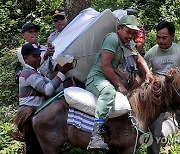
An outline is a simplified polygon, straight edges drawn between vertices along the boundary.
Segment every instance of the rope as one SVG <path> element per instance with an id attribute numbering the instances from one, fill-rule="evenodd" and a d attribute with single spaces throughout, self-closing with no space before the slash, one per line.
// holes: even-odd
<path id="1" fill-rule="evenodd" d="M 63 94 L 64 96 L 64 91 L 62 91 L 60 92 L 48 100 L 47 99 L 47 103 L 46 101 L 45 104 L 38 109 L 34 114 L 34 115 L 38 114 L 38 113 L 49 105 L 55 100 L 58 98 L 62 98 Z"/>
<path id="2" fill-rule="evenodd" d="M 135 154 L 137 145 L 138 144 L 138 140 L 139 132 L 141 132 L 143 134 L 149 135 L 150 137 L 151 133 L 151 132 L 149 128 L 148 127 L 148 132 L 144 132 L 143 130 L 138 127 L 137 122 L 135 118 L 132 114 L 132 111 L 130 111 L 129 116 L 130 119 L 131 117 L 131 122 L 133 126 L 136 130 L 137 134 L 136 137 L 136 141 L 134 147 L 133 154 Z"/>
<path id="3" fill-rule="evenodd" d="M 175 91 L 180 98 L 180 94 L 177 90 L 173 84 L 172 85 L 172 86 Z"/>
<path id="4" fill-rule="evenodd" d="M 77 60 L 81 58 L 84 58 L 90 56 L 96 55 L 98 53 L 91 53 L 93 54 L 89 54 L 80 56 L 75 56 L 76 61 Z"/>
<path id="5" fill-rule="evenodd" d="M 137 136 L 136 134 L 136 141 L 134 147 L 133 154 L 135 154 L 138 141 L 138 135 L 139 137 L 138 129 L 134 128 L 136 129 Z"/>

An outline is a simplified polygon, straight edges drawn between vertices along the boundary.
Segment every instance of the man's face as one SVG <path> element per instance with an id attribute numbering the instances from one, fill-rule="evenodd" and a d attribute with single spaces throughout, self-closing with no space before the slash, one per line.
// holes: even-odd
<path id="1" fill-rule="evenodd" d="M 58 31 L 59 32 L 61 32 L 66 26 L 68 22 L 66 16 L 62 15 L 55 15 L 57 16 L 53 17 L 53 19 L 55 27 Z"/>
<path id="2" fill-rule="evenodd" d="M 31 66 L 36 69 L 40 66 L 41 59 L 40 54 L 30 55 L 32 54 L 28 55 L 25 55 L 24 58 L 25 63 Z"/>
<path id="3" fill-rule="evenodd" d="M 27 42 L 36 44 L 38 41 L 38 30 L 33 28 L 32 28 L 28 30 L 22 34 L 22 36 Z"/>
<path id="4" fill-rule="evenodd" d="M 170 48 L 173 40 L 173 36 L 169 34 L 169 32 L 167 28 L 163 28 L 165 29 L 162 29 L 158 31 L 157 32 L 156 38 L 157 42 L 157 43 L 161 49 L 166 49 Z"/>
<path id="5" fill-rule="evenodd" d="M 130 40 L 134 38 L 136 34 L 136 30 L 131 29 L 126 26 L 118 26 L 117 28 L 117 32 L 119 36 L 119 37 L 123 44 L 129 43 Z"/>

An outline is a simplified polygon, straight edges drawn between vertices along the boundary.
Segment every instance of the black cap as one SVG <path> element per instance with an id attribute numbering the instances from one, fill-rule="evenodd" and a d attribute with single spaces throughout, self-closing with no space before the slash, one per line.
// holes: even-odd
<path id="1" fill-rule="evenodd" d="M 40 30 L 40 27 L 39 26 L 34 24 L 35 23 L 30 22 L 25 24 L 22 26 L 22 33 L 23 33 L 30 29 L 35 28 L 35 29 Z"/>
<path id="2" fill-rule="evenodd" d="M 37 45 L 35 44 L 30 43 L 26 43 L 22 48 L 21 50 L 21 54 L 24 56 L 25 55 L 36 55 L 41 53 L 41 52 Z"/>

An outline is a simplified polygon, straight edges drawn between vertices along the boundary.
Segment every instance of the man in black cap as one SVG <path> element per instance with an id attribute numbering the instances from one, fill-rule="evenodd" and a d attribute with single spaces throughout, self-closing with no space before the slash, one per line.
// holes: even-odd
<path id="1" fill-rule="evenodd" d="M 35 111 L 47 98 L 47 96 L 50 97 L 54 94 L 58 93 L 61 89 L 62 82 L 67 78 L 64 74 L 72 68 L 70 63 L 65 64 L 57 73 L 55 77 L 51 80 L 45 76 L 42 75 L 38 70 L 41 60 L 41 53 L 40 49 L 37 44 L 30 43 L 26 43 L 22 48 L 20 51 L 25 63 L 23 69 L 20 74 L 19 79 L 19 106 L 18 111 L 14 118 L 14 119 L 18 119 L 18 122 L 15 124 L 19 130 L 17 130 L 18 134 L 23 132 L 24 129 L 19 129 L 23 127 L 21 124 L 24 123 L 31 121 L 31 116 L 34 114 L 27 114 L 30 112 L 35 112 Z M 35 153 L 42 153 L 41 150 L 35 141 L 37 140 L 35 135 L 33 134 L 31 130 L 28 130 L 28 134 L 25 136 L 23 136 L 25 140 L 26 141 L 30 139 L 34 143 L 26 142 L 26 153 L 34 153 L 34 148 L 36 149 Z"/>
<path id="2" fill-rule="evenodd" d="M 58 72 L 54 78 L 55 79 L 51 80 L 45 76 L 42 76 L 38 69 L 40 65 L 41 59 L 41 52 L 37 44 L 27 43 L 22 47 L 21 51 L 25 64 L 22 71 L 21 71 L 19 79 L 19 105 L 22 106 L 22 105 L 29 106 L 37 106 L 41 105 L 42 102 L 45 101 L 45 96 L 51 97 L 53 93 L 59 92 L 62 89 L 58 86 L 60 86 L 62 82 L 67 78 L 64 74 L 72 68 L 70 63 L 65 64 Z"/>
<path id="3" fill-rule="evenodd" d="M 37 44 L 41 52 L 41 65 L 39 69 L 42 74 L 48 77 L 50 77 L 51 73 L 51 71 L 55 70 L 57 63 L 50 58 L 49 57 L 53 55 L 54 51 L 54 48 L 51 46 L 44 46 L 39 44 L 38 41 L 38 32 L 40 29 L 40 27 L 31 22 L 24 24 L 22 28 L 22 37 L 25 39 L 26 43 L 32 43 Z M 19 49 L 17 53 L 18 57 L 19 60 L 23 67 L 25 64 L 25 63 L 21 53 L 21 49 Z"/>

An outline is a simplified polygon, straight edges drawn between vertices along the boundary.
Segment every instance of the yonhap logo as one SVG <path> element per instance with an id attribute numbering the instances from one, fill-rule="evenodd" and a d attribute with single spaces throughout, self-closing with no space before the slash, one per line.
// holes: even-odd
<path id="1" fill-rule="evenodd" d="M 146 144 L 147 147 L 151 146 L 154 140 L 154 143 L 155 141 L 158 145 L 159 144 L 161 143 L 165 145 L 166 144 L 173 144 L 177 143 L 180 144 L 180 136 L 176 136 L 172 138 L 173 137 L 164 137 L 166 136 L 160 137 L 155 137 L 153 141 L 153 137 L 151 134 L 144 134 L 140 136 L 139 141 L 140 144 Z"/>
<path id="2" fill-rule="evenodd" d="M 140 144 L 146 144 L 147 146 L 147 147 L 152 145 L 153 141 L 153 138 L 151 134 L 144 134 L 140 136 L 139 141 Z"/>

